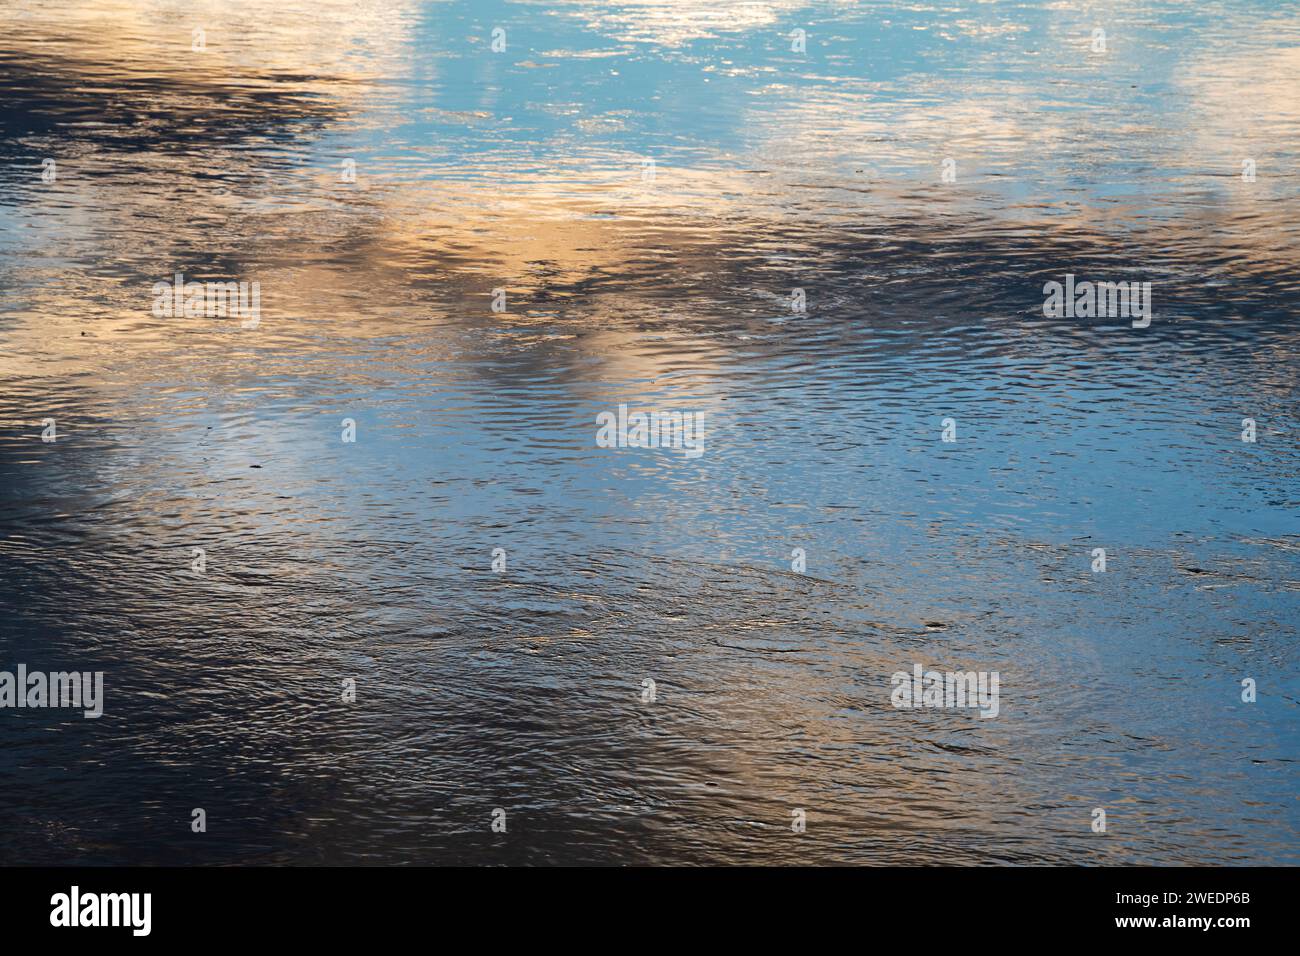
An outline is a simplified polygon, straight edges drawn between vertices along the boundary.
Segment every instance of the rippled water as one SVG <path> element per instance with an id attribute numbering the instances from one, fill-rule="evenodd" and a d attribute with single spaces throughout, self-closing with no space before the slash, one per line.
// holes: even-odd
<path id="1" fill-rule="evenodd" d="M 0 668 L 104 670 L 105 715 L 96 721 L 65 710 L 0 710 L 0 861 L 13 862 L 1298 863 L 1299 305 L 1300 6 L 1293 3 L 914 4 L 622 2 L 3 2 L 0 59 Z M 1000 672 L 1001 714 L 892 708 L 889 675 L 913 666 Z M 594 416 L 618 406 L 704 412 L 706 454 L 596 447 Z M 1065 276 L 1153 283 L 1154 321 L 1044 318 L 1042 284 Z M 151 286 L 175 275 L 260 282 L 262 321 L 153 316 Z M 791 833 L 791 809 L 807 810 L 807 833 Z M 1107 809 L 1108 833 L 1091 832 L 1093 808 Z M 1107 548 L 1107 573 L 1091 572 L 1094 547 Z"/>

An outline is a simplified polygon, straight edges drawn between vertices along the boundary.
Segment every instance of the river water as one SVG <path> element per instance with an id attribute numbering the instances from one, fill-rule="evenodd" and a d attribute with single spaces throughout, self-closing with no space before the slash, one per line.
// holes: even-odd
<path id="1" fill-rule="evenodd" d="M 0 862 L 13 863 L 1245 864 L 1299 862 L 1300 334 L 1300 5 L 1293 3 L 916 4 L 621 2 L 167 2 L 2 0 L 0 78 L 0 669 L 103 671 L 103 717 L 57 708 L 0 710 Z M 890 675 L 915 666 L 1000 675 L 1000 713 L 893 707 Z M 1152 283 L 1153 321 L 1044 316 L 1044 283 L 1065 278 Z M 595 416 L 619 407 L 702 414 L 704 451 L 598 447 Z M 154 283 L 186 279 L 259 283 L 259 319 L 154 314 Z"/>

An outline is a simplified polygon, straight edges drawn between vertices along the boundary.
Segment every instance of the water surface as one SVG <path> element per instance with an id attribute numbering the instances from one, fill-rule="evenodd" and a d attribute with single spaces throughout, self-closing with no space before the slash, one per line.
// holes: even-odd
<path id="1" fill-rule="evenodd" d="M 53 2 L 5 0 L 0 80 L 0 668 L 104 670 L 105 715 L 0 710 L 0 861 L 7 863 L 490 863 L 1229 864 L 1298 862 L 1300 516 L 1298 422 L 1300 7 L 1293 3 L 924 4 L 619 2 Z M 914 664 L 1001 674 L 1000 715 L 893 709 L 889 677 Z M 705 413 L 706 454 L 596 447 L 595 415 L 620 405 Z M 1154 284 L 1154 322 L 1044 318 L 1042 285 L 1065 276 Z M 153 316 L 151 286 L 175 275 L 260 283 L 262 322 Z M 807 833 L 791 833 L 791 809 L 807 810 Z M 1107 809 L 1108 833 L 1090 831 L 1094 807 Z M 507 833 L 490 831 L 492 809 L 507 809 Z"/>

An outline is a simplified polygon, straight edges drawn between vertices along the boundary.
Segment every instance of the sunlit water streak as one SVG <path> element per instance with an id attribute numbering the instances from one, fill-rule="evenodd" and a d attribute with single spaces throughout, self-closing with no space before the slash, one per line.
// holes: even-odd
<path id="1" fill-rule="evenodd" d="M 7 862 L 1297 863 L 1297 594 L 1300 590 L 1296 381 L 1300 23 L 1295 4 L 916 5 L 620 3 L 46 3 L 9 1 L 0 48 L 0 651 L 0 665 L 106 670 L 106 715 L 94 722 L 56 711 L 0 711 L 0 860 Z M 891 708 L 889 675 L 916 662 L 1002 674 L 999 718 Z M 705 412 L 705 456 L 595 447 L 595 413 L 621 404 Z M 1066 274 L 1155 284 L 1154 324 L 1042 317 L 1042 283 Z M 263 323 L 153 317 L 151 285 L 175 274 L 260 281 Z M 508 834 L 487 829 L 493 807 L 510 808 Z M 194 546 L 208 550 L 207 575 L 187 574 Z M 358 680 L 358 703 L 337 703 L 342 678 Z M 1093 807 L 1108 808 L 1110 833 L 1090 833 Z M 190 808 L 207 809 L 209 833 L 190 833 Z M 1238 440 L 1244 416 L 1259 421 L 1258 444 Z M 790 833 L 792 807 L 808 809 L 808 833 Z M 943 417 L 960 423 L 956 445 L 938 441 Z M 791 548 L 808 550 L 808 574 L 790 572 Z M 1245 676 L 1259 680 L 1259 702 L 1239 702 Z M 358 443 L 338 441 L 343 417 L 358 421 Z M 488 308 L 496 286 L 508 287 L 508 314 Z M 506 53 L 487 49 L 496 24 L 507 27 Z M 808 30 L 807 54 L 790 52 L 792 28 Z M 1097 546 L 1111 555 L 1105 576 L 1088 568 Z M 1098 21 L 1109 34 L 1106 54 L 1088 46 Z M 808 312 L 790 313 L 793 287 L 807 289 Z M 639 702 L 644 678 L 658 681 L 658 703 Z M 946 156 L 957 158 L 957 183 L 939 182 Z M 489 570 L 496 546 L 509 552 L 506 574 Z M 1241 158 L 1257 159 L 1257 182 L 1241 181 Z M 39 440 L 45 417 L 58 420 L 58 442 Z M 190 51 L 193 25 L 205 26 L 206 52 Z M 57 159 L 58 180 L 41 182 L 42 158 Z"/>

